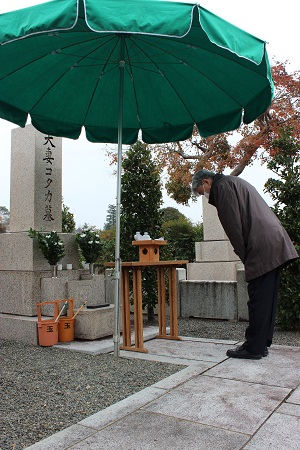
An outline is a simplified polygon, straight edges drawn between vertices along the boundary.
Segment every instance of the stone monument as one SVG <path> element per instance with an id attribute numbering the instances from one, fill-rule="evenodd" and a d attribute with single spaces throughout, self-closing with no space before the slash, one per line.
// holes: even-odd
<path id="1" fill-rule="evenodd" d="M 105 284 L 104 275 L 90 275 L 78 267 L 78 251 L 74 234 L 62 233 L 62 138 L 49 136 L 39 132 L 30 124 L 23 128 L 12 129 L 11 168 L 11 178 L 10 233 L 0 233 L 0 338 L 17 340 L 37 344 L 36 322 L 37 318 L 37 302 L 44 302 L 59 299 L 74 298 L 76 309 L 87 299 L 89 307 L 105 303 Z M 30 227 L 36 230 L 57 231 L 64 242 L 66 256 L 61 260 L 63 270 L 58 271 L 58 277 L 52 278 L 51 267 L 43 256 L 35 239 L 31 239 L 27 234 Z M 51 306 L 46 306 L 41 314 L 52 315 Z M 80 321 L 80 312 L 76 320 Z M 67 266 L 73 269 L 67 270 Z"/>

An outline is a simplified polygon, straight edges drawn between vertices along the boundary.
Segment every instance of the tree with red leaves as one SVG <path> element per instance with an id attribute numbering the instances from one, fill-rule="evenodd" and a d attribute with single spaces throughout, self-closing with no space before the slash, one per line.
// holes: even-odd
<path id="1" fill-rule="evenodd" d="M 287 126 L 293 130 L 293 135 L 297 141 L 300 136 L 300 71 L 289 73 L 287 68 L 289 62 L 276 62 L 272 69 L 275 88 L 274 98 L 271 105 L 265 113 L 249 125 L 243 125 L 236 132 L 223 133 L 202 140 L 196 128 L 192 137 L 187 141 L 156 145 L 152 147 L 155 155 L 155 161 L 159 168 L 166 168 L 169 177 L 165 187 L 170 197 L 179 203 L 186 205 L 191 196 L 190 186 L 192 174 L 202 168 L 221 172 L 226 168 L 231 168 L 231 175 L 240 175 L 246 167 L 256 160 L 260 160 L 262 164 L 267 163 L 280 149 L 274 147 L 272 143 L 281 136 L 282 129 Z"/>

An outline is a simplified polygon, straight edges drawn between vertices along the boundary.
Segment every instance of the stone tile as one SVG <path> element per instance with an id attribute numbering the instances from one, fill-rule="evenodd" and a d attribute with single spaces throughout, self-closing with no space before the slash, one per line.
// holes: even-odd
<path id="1" fill-rule="evenodd" d="M 63 343 L 59 343 L 53 347 L 59 349 L 68 350 L 80 352 L 95 355 L 103 353 L 109 353 L 113 351 L 113 345 L 112 338 L 105 338 L 105 339 L 90 341 L 83 341 L 75 340 L 71 342 Z"/>
<path id="2" fill-rule="evenodd" d="M 300 405 L 300 387 L 299 385 L 297 389 L 295 389 L 295 390 L 291 395 L 291 396 L 285 401 L 293 403 Z"/>
<path id="3" fill-rule="evenodd" d="M 69 447 L 69 446 L 78 442 L 90 435 L 95 433 L 95 430 L 91 429 L 78 425 L 73 425 L 49 437 L 26 448 L 26 450 L 62 450 Z"/>
<path id="4" fill-rule="evenodd" d="M 249 436 L 238 433 L 222 430 L 183 420 L 144 411 L 139 411 L 127 416 L 72 447 L 73 450 L 97 450 L 102 449 L 109 450 L 118 449 L 127 450 L 139 449 L 148 450 L 184 449 L 195 450 L 203 449 L 208 450 L 215 450 L 217 445 L 218 450 L 239 450 L 247 441 Z"/>
<path id="5" fill-rule="evenodd" d="M 67 343 L 60 343 L 54 347 L 62 349 L 75 351 L 82 352 L 95 355 L 103 353 L 109 353 L 114 351 L 114 347 L 113 336 L 109 337 L 92 340 L 75 340 L 71 342 Z M 158 327 L 150 326 L 144 328 L 144 341 L 155 338 L 158 333 Z M 133 356 L 136 352 L 128 352 L 126 353 Z M 132 342 L 134 342 L 134 334 L 132 334 Z M 120 351 L 120 355 L 122 355 L 124 351 Z M 142 353 L 138 353 L 138 355 L 143 355 Z M 122 335 L 121 337 L 121 343 L 122 341 Z"/>
<path id="6" fill-rule="evenodd" d="M 166 340 L 156 339 L 158 340 L 149 341 L 145 346 L 151 354 L 155 354 L 179 358 L 183 358 L 186 360 L 215 362 L 221 362 L 227 358 L 226 351 L 229 345 L 217 344 L 213 342 L 206 342 L 184 341 L 184 343 L 181 341 Z"/>
<path id="7" fill-rule="evenodd" d="M 120 356 L 125 358 L 136 359 L 141 359 L 149 361 L 154 361 L 166 363 L 179 365 L 186 366 L 190 366 L 190 365 L 199 367 L 199 373 L 210 368 L 214 366 L 218 362 L 199 361 L 195 361 L 190 359 L 186 359 L 181 357 L 177 357 L 164 355 L 153 354 L 149 353 L 135 352 L 120 350 Z"/>
<path id="8" fill-rule="evenodd" d="M 272 386 L 280 386 L 290 388 L 296 388 L 299 384 L 300 351 L 300 347 L 293 347 L 275 346 L 271 348 L 268 356 L 259 360 L 252 360 L 236 359 L 230 358 L 220 365 L 214 367 L 207 372 L 207 375 L 238 380 L 242 380 L 250 382 L 266 384 Z"/>
<path id="9" fill-rule="evenodd" d="M 192 379 L 156 400 L 141 409 L 150 411 L 196 422 L 229 430 L 247 434 L 251 434 L 255 432 L 273 411 L 289 393 L 289 389 L 282 388 L 224 379 L 210 377 L 205 375 L 201 375 Z"/>
<path id="10" fill-rule="evenodd" d="M 186 337 L 182 337 L 182 340 L 185 341 L 190 341 L 206 343 L 215 343 L 215 344 L 219 343 L 229 345 L 233 345 L 238 343 L 238 341 L 236 340 L 230 340 L 214 339 L 204 338 Z"/>
<path id="11" fill-rule="evenodd" d="M 154 384 L 153 387 L 161 388 L 166 389 L 172 389 L 178 385 L 183 383 L 207 370 L 207 366 L 213 364 L 204 362 L 203 363 L 191 365 L 176 373 Z"/>
<path id="12" fill-rule="evenodd" d="M 120 356 L 125 358 L 134 359 L 140 359 L 150 361 L 154 361 L 173 364 L 177 364 L 185 366 L 187 366 L 194 363 L 194 361 L 189 360 L 182 358 L 171 357 L 163 355 L 164 356 L 154 354 L 154 355 L 148 353 L 129 351 L 121 350 L 120 352 Z M 212 363 L 211 368 L 213 365 Z"/>
<path id="13" fill-rule="evenodd" d="M 94 414 L 87 418 L 82 420 L 79 424 L 92 428 L 96 429 L 100 429 L 110 424 L 115 421 L 120 419 L 142 407 L 163 395 L 164 395 L 165 391 L 161 389 L 155 388 L 151 386 L 139 392 L 128 397 L 113 405 L 112 405 L 105 409 Z"/>
<path id="14" fill-rule="evenodd" d="M 299 450 L 300 434 L 299 432 L 300 428 L 300 418 L 296 417 L 288 416 L 284 414 L 275 413 L 270 418 L 261 428 L 258 432 L 244 448 L 244 450 L 264 450 L 268 449 L 273 450 Z"/>
<path id="15" fill-rule="evenodd" d="M 290 403 L 284 403 L 275 411 L 284 414 L 300 417 L 300 405 L 298 405 Z M 300 435 L 299 438 L 300 440 Z"/>

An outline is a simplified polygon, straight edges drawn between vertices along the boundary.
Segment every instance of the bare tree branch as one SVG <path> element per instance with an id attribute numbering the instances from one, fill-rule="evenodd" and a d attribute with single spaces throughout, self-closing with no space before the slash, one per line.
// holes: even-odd
<path id="1" fill-rule="evenodd" d="M 243 171 L 248 164 L 249 160 L 244 159 L 242 160 L 241 160 L 235 168 L 231 171 L 230 175 L 235 176 L 239 176 Z"/>
<path id="2" fill-rule="evenodd" d="M 193 160 L 206 161 L 213 155 L 214 149 L 212 148 L 210 149 L 201 145 L 194 143 L 193 143 L 197 148 L 202 150 L 204 154 L 200 155 L 192 155 L 185 153 L 182 146 L 180 142 L 178 142 L 177 145 L 178 149 L 174 148 L 171 151 L 174 153 L 176 153 L 186 160 Z"/>

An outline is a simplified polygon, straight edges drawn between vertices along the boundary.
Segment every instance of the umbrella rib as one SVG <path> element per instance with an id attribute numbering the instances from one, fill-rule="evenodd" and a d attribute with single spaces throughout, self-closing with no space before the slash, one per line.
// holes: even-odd
<path id="1" fill-rule="evenodd" d="M 36 103 L 32 106 L 31 110 L 37 106 L 38 104 L 53 87 L 54 86 L 67 74 L 70 69 L 70 66 L 65 72 L 61 74 L 61 75 L 43 94 Z M 103 44 L 91 50 L 90 52 L 85 55 L 80 57 L 76 64 L 87 58 L 94 52 L 99 49 L 102 45 L 105 45 L 107 42 L 105 42 L 105 44 Z M 99 82 L 99 78 L 96 84 L 96 85 L 96 86 L 91 97 L 91 99 L 87 108 L 85 115 L 84 123 L 87 116 L 88 110 L 90 106 L 93 97 L 96 89 Z M 113 53 L 115 46 L 112 50 L 103 67 L 105 68 L 112 53 Z M 72 69 L 76 68 L 76 65 L 74 66 L 75 65 L 71 66 Z M 110 38 L 108 42 L 111 41 L 114 38 Z M 102 73 L 103 71 L 105 69 L 102 69 Z"/>
<path id="2" fill-rule="evenodd" d="M 106 60 L 105 64 L 104 64 L 100 75 L 98 78 L 97 83 L 96 83 L 92 94 L 88 105 L 86 109 L 86 111 L 83 123 L 84 124 L 86 120 L 90 106 L 91 106 L 96 91 L 100 81 L 103 75 L 103 73 L 117 45 L 117 42 L 116 42 L 109 55 Z M 112 70 L 116 70 L 114 66 L 113 68 L 107 71 L 106 74 Z M 96 49 L 92 50 L 95 51 Z"/>
<path id="3" fill-rule="evenodd" d="M 221 89 L 219 85 L 209 77 L 197 68 L 189 63 L 187 63 L 181 59 L 179 59 L 180 63 L 188 65 L 188 66 L 193 69 L 204 77 L 212 83 L 216 88 Z M 174 58 L 178 58 L 177 56 L 170 52 L 168 52 L 164 49 L 160 47 L 156 44 L 152 43 L 150 47 L 154 47 L 158 50 L 165 54 L 167 54 L 173 57 Z M 229 98 L 237 104 L 243 109 L 243 105 L 231 95 L 230 96 L 227 92 L 226 94 L 228 98 Z M 136 47 L 148 58 L 152 61 L 139 45 L 135 42 Z M 251 66 L 246 69 L 252 71 L 250 72 L 255 72 L 256 76 L 260 76 L 262 77 L 264 76 L 260 74 L 253 70 Z M 219 57 L 225 59 L 229 59 L 225 57 L 227 56 L 217 54 Z M 136 37 L 136 41 L 139 40 L 139 41 L 144 42 L 139 35 L 138 39 Z M 163 72 L 156 64 L 156 66 L 160 72 L 164 76 Z M 136 66 L 143 70 L 150 70 L 139 66 Z M 194 48 L 200 48 L 201 47 L 193 45 Z M 202 51 L 207 51 L 203 48 L 201 48 Z M 175 64 L 177 63 L 170 63 L 170 65 Z M 158 39 L 159 42 L 163 39 Z M 235 62 L 231 60 L 232 64 L 233 63 Z M 173 87 L 171 83 L 172 89 Z M 212 51 L 209 52 L 212 53 Z"/>
<path id="4" fill-rule="evenodd" d="M 25 68 L 31 64 L 35 62 L 39 61 L 46 57 L 51 53 L 53 53 L 57 52 L 58 55 L 58 47 L 57 49 L 42 55 L 41 56 L 34 59 L 10 72 L 5 74 L 4 76 L 0 78 L 0 80 L 2 80 L 12 75 Z M 78 45 L 78 41 L 76 43 L 65 46 L 66 47 L 59 48 L 60 51 L 67 49 L 69 49 Z M 114 39 L 114 37 L 111 37 L 99 46 L 98 45 L 97 49 L 102 46 L 105 45 Z M 85 41 L 85 43 L 89 43 L 93 41 L 100 41 L 98 36 L 97 38 L 93 38 Z M 79 57 L 79 55 L 63 52 L 63 55 L 73 56 L 75 57 Z M 88 56 L 85 55 L 85 56 L 81 58 L 83 59 Z M 105 37 L 103 36 L 99 37 L 102 39 Z M 91 53 L 96 49 L 92 49 L 94 50 L 89 53 Z"/>
<path id="5" fill-rule="evenodd" d="M 192 115 L 184 101 L 180 95 L 177 90 L 171 82 L 165 75 L 163 72 L 150 56 L 145 53 L 143 49 L 135 42 L 133 44 L 146 56 L 157 69 L 160 75 L 161 75 L 166 79 L 168 83 L 171 87 L 178 97 L 189 115 L 194 123 L 196 123 L 196 121 L 195 119 Z M 168 52 L 163 52 L 166 53 Z"/>
<path id="6" fill-rule="evenodd" d="M 140 118 L 140 113 L 139 108 L 137 95 L 135 83 L 133 74 L 132 69 L 131 58 L 130 60 L 129 52 L 127 46 L 127 42 L 125 39 L 125 47 L 127 55 L 129 67 L 129 75 L 131 78 L 133 84 L 133 88 L 134 94 L 138 120 L 140 129 L 142 128 Z M 125 68 L 127 71 L 126 65 Z"/>

